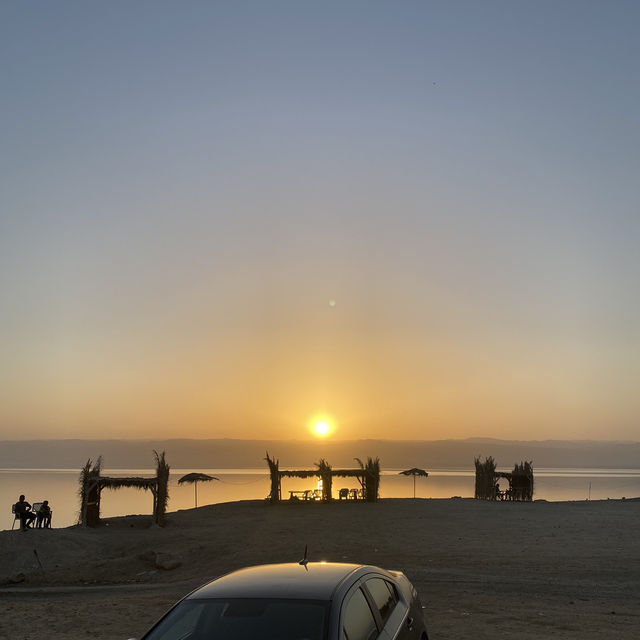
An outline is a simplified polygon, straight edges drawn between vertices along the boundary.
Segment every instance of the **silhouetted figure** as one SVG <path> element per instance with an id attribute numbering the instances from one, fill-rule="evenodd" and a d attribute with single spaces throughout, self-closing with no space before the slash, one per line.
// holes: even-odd
<path id="1" fill-rule="evenodd" d="M 24 495 L 20 495 L 19 500 L 14 506 L 15 512 L 20 518 L 21 528 L 23 531 L 27 529 L 32 528 L 31 525 L 36 516 L 31 510 L 31 504 L 26 501 Z"/>
<path id="2" fill-rule="evenodd" d="M 48 500 L 44 500 L 40 508 L 37 513 L 37 522 L 36 524 L 37 528 L 51 528 L 51 520 L 52 512 L 48 502 Z"/>

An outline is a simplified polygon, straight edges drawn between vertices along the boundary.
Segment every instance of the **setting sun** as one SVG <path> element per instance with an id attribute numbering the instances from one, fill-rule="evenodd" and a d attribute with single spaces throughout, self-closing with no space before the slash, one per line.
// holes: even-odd
<path id="1" fill-rule="evenodd" d="M 328 423 L 324 421 L 319 421 L 314 426 L 314 432 L 319 436 L 327 436 L 330 430 L 330 427 Z"/>
<path id="2" fill-rule="evenodd" d="M 324 438 L 331 434 L 334 430 L 333 420 L 325 415 L 316 415 L 309 421 L 308 425 L 309 429 L 313 435 L 320 438 Z"/>

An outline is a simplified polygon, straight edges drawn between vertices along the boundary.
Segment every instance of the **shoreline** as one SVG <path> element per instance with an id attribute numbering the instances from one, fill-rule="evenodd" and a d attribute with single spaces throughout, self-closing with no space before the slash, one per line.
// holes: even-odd
<path id="1" fill-rule="evenodd" d="M 556 469 L 546 473 L 539 470 L 535 478 L 534 500 L 560 501 L 616 499 L 640 496 L 640 469 L 632 473 L 604 470 L 599 476 L 596 470 L 572 469 Z M 53 526 L 59 529 L 76 524 L 80 505 L 77 498 L 78 471 L 37 472 L 23 471 L 19 472 L 0 472 L 0 497 L 8 504 L 15 503 L 19 494 L 25 494 L 29 502 L 38 502 L 47 499 L 53 509 Z M 232 474 L 227 475 L 209 470 L 210 474 L 220 478 L 220 482 L 198 483 L 198 504 L 220 504 L 242 500 L 258 500 L 264 498 L 270 490 L 268 474 L 264 471 L 247 475 L 237 468 Z M 416 497 L 446 499 L 456 496 L 471 498 L 474 494 L 474 479 L 472 470 L 466 472 L 450 470 L 431 470 L 430 477 L 416 481 Z M 116 517 L 128 514 L 146 514 L 152 511 L 152 495 L 148 492 L 132 491 L 104 492 L 102 508 L 104 517 Z M 380 493 L 383 499 L 396 499 L 409 498 L 414 491 L 411 479 L 391 471 L 386 474 L 383 468 Z M 194 506 L 194 489 L 192 485 L 178 485 L 177 478 L 182 472 L 176 470 L 170 478 L 170 510 L 189 509 Z M 287 499 L 289 490 L 302 490 L 316 487 L 315 481 L 291 478 L 283 484 L 283 497 Z M 138 470 L 125 470 L 129 476 L 152 477 L 152 473 L 143 474 Z M 356 486 L 347 482 L 336 487 L 333 495 L 337 500 L 339 488 Z M 4 528 L 11 529 L 12 521 L 7 518 Z M 122 473 L 110 472 L 115 478 Z"/>

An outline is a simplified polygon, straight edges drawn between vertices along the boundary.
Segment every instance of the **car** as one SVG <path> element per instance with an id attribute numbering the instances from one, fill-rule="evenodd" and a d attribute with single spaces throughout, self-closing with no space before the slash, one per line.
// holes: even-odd
<path id="1" fill-rule="evenodd" d="M 261 565 L 237 570 L 215 579 L 192 592 L 176 603 L 140 640 L 428 640 L 421 603 L 415 588 L 402 572 L 385 570 L 374 566 L 342 563 L 309 562 L 305 560 L 298 563 Z"/>

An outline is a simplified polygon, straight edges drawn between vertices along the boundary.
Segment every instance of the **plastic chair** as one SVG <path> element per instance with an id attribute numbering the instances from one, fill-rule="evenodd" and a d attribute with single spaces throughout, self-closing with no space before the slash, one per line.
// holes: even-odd
<path id="1" fill-rule="evenodd" d="M 16 521 L 20 521 L 20 515 L 15 512 L 15 504 L 12 504 L 11 511 L 14 516 L 14 519 L 12 525 L 12 530 L 14 529 Z"/>

